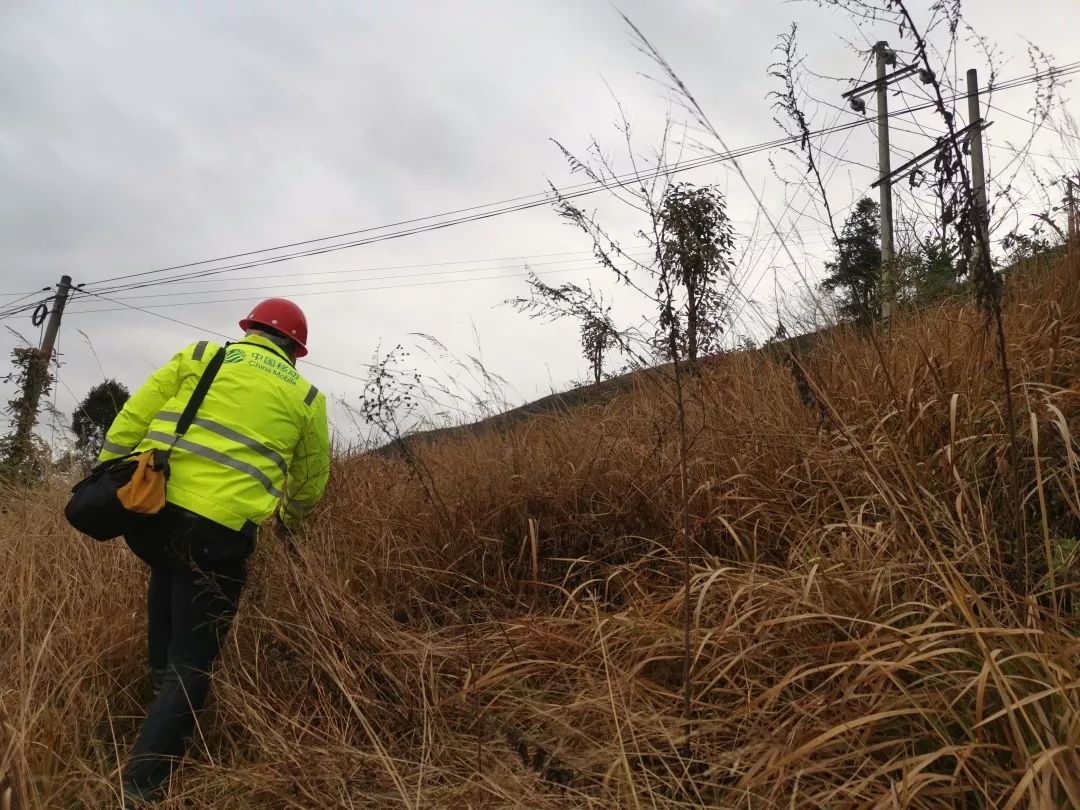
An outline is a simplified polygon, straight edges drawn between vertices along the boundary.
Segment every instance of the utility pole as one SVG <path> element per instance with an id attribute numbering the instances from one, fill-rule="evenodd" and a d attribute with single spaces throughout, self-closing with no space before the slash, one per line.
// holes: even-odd
<path id="1" fill-rule="evenodd" d="M 888 328 L 893 312 L 895 293 L 895 259 L 893 225 L 891 166 L 887 97 L 888 83 L 887 68 L 896 64 L 896 56 L 885 41 L 878 41 L 873 48 L 876 60 L 877 112 L 877 126 L 879 153 L 879 177 L 886 179 L 879 186 L 880 202 L 879 206 L 882 259 L 882 288 L 881 317 L 884 327 Z"/>
<path id="2" fill-rule="evenodd" d="M 981 113 L 978 77 L 977 69 L 973 68 L 966 72 L 969 129 L 968 142 L 970 151 L 972 182 L 975 199 L 975 223 L 976 227 L 973 262 L 976 268 L 982 259 L 983 251 L 989 249 L 989 222 L 982 135 L 983 124 Z"/>
<path id="3" fill-rule="evenodd" d="M 895 275 L 896 269 L 893 218 L 892 182 L 901 170 L 894 173 L 891 167 L 888 98 L 888 86 L 915 74 L 925 85 L 934 81 L 933 72 L 913 64 L 900 67 L 890 73 L 887 69 L 897 65 L 897 54 L 889 48 L 887 41 L 879 41 L 871 48 L 876 64 L 876 80 L 853 88 L 842 94 L 856 113 L 865 114 L 867 106 L 863 96 L 876 91 L 877 107 L 877 129 L 879 153 L 879 178 L 871 185 L 879 189 L 879 207 L 882 262 L 881 271 L 881 321 L 887 329 L 895 307 L 896 285 Z M 905 164 L 905 168 L 918 169 L 918 161 Z"/>
<path id="4" fill-rule="evenodd" d="M 1080 184 L 1071 178 L 1066 178 L 1066 189 L 1068 240 L 1068 249 L 1070 253 L 1080 249 L 1080 207 L 1076 192 L 1080 189 Z"/>
<path id="5" fill-rule="evenodd" d="M 64 311 L 71 289 L 71 277 L 63 274 L 54 296 L 48 323 L 40 347 L 32 351 L 24 387 L 24 398 L 22 411 L 18 414 L 15 439 L 15 451 L 23 461 L 29 458 L 30 442 L 31 435 L 36 422 L 40 398 L 48 377 L 48 371 Z"/>

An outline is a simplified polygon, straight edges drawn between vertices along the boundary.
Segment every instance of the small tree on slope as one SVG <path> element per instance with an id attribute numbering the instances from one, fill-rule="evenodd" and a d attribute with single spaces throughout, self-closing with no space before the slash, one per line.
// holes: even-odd
<path id="1" fill-rule="evenodd" d="M 71 429 L 76 437 L 76 447 L 83 458 L 90 460 L 95 459 L 102 447 L 106 433 L 117 415 L 130 396 L 128 389 L 116 380 L 108 379 L 92 388 L 75 411 L 72 418 Z"/>
<path id="2" fill-rule="evenodd" d="M 839 237 L 835 240 L 836 258 L 825 265 L 828 274 L 821 284 L 822 290 L 836 298 L 839 312 L 842 316 L 862 326 L 868 326 L 875 318 L 879 310 L 882 292 L 882 253 L 880 244 L 879 205 L 870 198 L 862 198 L 844 223 Z"/>
<path id="3" fill-rule="evenodd" d="M 661 310 L 658 332 L 663 340 L 669 334 L 672 318 L 683 319 L 682 328 L 676 331 L 684 338 L 678 352 L 695 365 L 701 355 L 719 352 L 725 306 L 718 285 L 721 277 L 730 271 L 734 243 L 732 226 L 726 212 L 726 203 L 722 194 L 713 186 L 696 187 L 688 183 L 678 183 L 668 188 L 664 194 L 659 211 L 660 225 L 660 262 L 668 267 L 681 301 L 676 302 L 677 308 Z"/>

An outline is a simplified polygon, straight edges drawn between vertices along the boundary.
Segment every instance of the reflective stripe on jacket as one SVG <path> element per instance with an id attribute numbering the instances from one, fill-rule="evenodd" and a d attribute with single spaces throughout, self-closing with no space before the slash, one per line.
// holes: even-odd
<path id="1" fill-rule="evenodd" d="M 329 449 L 325 397 L 296 371 L 283 352 L 266 338 L 251 336 L 228 347 L 225 359 L 189 431 L 176 442 L 170 458 L 171 475 L 167 486 L 168 501 L 233 529 L 264 522 L 282 501 L 282 520 L 293 527 L 311 511 L 324 493 L 329 471 Z M 108 431 L 100 460 L 173 445 L 176 424 L 201 375 L 220 346 L 204 340 L 185 348 L 161 368 L 128 400 Z"/>

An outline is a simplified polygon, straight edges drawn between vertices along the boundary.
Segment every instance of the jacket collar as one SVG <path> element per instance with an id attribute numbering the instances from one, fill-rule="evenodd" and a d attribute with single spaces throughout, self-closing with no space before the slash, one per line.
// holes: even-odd
<path id="1" fill-rule="evenodd" d="M 273 352 L 278 356 L 295 367 L 295 364 L 284 351 L 270 340 L 259 335 L 245 336 L 241 341 L 235 341 L 230 345 L 242 344 L 255 345 L 269 350 Z"/>

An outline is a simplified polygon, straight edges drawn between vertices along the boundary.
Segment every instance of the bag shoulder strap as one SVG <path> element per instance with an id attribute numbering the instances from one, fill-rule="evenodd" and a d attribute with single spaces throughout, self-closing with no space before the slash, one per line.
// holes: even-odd
<path id="1" fill-rule="evenodd" d="M 201 376 L 177 423 L 175 434 L 177 438 L 183 436 L 190 427 L 206 395 L 223 363 L 228 344 L 218 349 Z"/>

